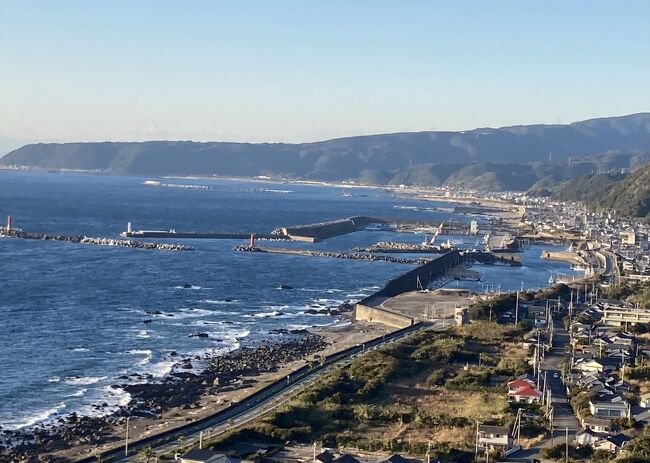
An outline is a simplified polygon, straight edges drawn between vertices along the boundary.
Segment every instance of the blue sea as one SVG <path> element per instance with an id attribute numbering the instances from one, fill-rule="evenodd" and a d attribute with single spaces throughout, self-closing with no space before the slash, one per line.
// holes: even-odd
<path id="1" fill-rule="evenodd" d="M 0 359 L 4 370 L 0 378 L 0 427 L 16 429 L 52 420 L 67 413 L 99 414 L 128 403 L 129 395 L 120 389 L 110 388 L 126 375 L 138 382 L 145 373 L 157 380 L 172 372 L 178 358 L 214 355 L 280 335 L 269 333 L 278 328 L 307 328 L 346 322 L 335 317 L 305 314 L 305 309 L 332 307 L 367 296 L 394 277 L 413 267 L 403 264 L 283 255 L 233 252 L 239 240 L 170 240 L 196 247 L 192 252 L 155 251 L 9 238 L 0 238 Z M 275 227 L 325 221 L 356 215 L 449 219 L 452 214 L 418 209 L 450 205 L 402 198 L 382 189 L 352 188 L 219 179 L 155 179 L 71 173 L 0 171 L 0 218 L 12 214 L 14 227 L 32 231 L 116 238 L 130 220 L 135 229 L 269 233 Z M 500 284 L 502 290 L 545 286 L 553 273 L 567 272 L 567 264 L 539 260 L 540 246 L 525 250 L 523 268 L 479 267 L 486 280 L 481 284 Z M 304 246 L 320 249 L 345 250 L 383 240 L 422 241 L 423 235 L 367 230 Z M 454 237 L 462 246 L 473 247 L 476 238 Z M 453 218 L 466 222 L 481 217 L 458 215 Z M 100 403 L 110 405 L 101 412 L 93 405 Z M 280 290 L 280 285 L 289 285 L 294 289 Z M 207 332 L 208 338 L 190 335 Z"/>

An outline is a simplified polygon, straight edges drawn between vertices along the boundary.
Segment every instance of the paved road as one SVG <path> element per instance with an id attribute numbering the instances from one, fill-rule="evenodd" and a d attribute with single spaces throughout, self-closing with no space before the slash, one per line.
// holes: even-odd
<path id="1" fill-rule="evenodd" d="M 100 453 L 101 457 L 113 461 L 139 461 L 138 450 L 150 445 L 157 456 L 171 453 L 182 445 L 175 436 L 183 434 L 183 444 L 188 447 L 198 443 L 202 432 L 205 440 L 229 430 L 235 425 L 240 425 L 253 420 L 293 398 L 328 371 L 335 367 L 339 367 L 348 363 L 356 356 L 371 348 L 397 340 L 417 330 L 426 329 L 442 330 L 449 326 L 449 321 L 439 320 L 419 324 L 388 334 L 329 357 L 325 364 L 311 369 L 304 368 L 296 371 L 286 380 L 275 383 L 263 391 L 252 394 L 235 405 L 212 416 L 181 427 L 144 438 L 129 444 L 129 456 L 124 456 L 124 446 Z M 79 463 L 97 462 L 98 454 L 78 460 Z"/>
<path id="2" fill-rule="evenodd" d="M 566 429 L 569 429 L 568 438 L 570 444 L 574 440 L 577 432 L 581 429 L 580 424 L 573 411 L 561 379 L 561 363 L 564 358 L 565 348 L 569 343 L 569 335 L 563 326 L 562 320 L 554 321 L 553 344 L 551 351 L 547 353 L 541 364 L 541 370 L 546 371 L 547 383 L 551 390 L 552 402 L 554 409 L 554 431 L 551 437 L 543 441 L 534 448 L 524 449 L 511 455 L 514 458 L 534 458 L 541 459 L 540 449 L 566 442 Z"/>

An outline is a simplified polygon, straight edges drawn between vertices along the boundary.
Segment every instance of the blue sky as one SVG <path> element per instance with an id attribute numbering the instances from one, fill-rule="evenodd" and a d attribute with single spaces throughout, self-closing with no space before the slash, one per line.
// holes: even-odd
<path id="1" fill-rule="evenodd" d="M 306 1 L 65 1 L 0 0 L 0 136 L 23 140 L 110 140 L 182 139 L 252 141 L 308 141 L 349 135 L 400 131 L 455 130 L 526 123 L 555 123 L 650 110 L 650 1 L 547 0 L 441 1 Z"/>

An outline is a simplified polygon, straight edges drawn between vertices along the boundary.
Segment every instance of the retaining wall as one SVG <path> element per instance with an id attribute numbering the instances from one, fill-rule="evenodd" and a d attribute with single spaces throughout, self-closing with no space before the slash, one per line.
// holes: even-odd
<path id="1" fill-rule="evenodd" d="M 400 314 L 382 309 L 367 306 L 357 303 L 353 311 L 352 316 L 352 321 L 363 321 L 380 323 L 397 328 L 404 328 L 414 324 L 414 319 Z"/>

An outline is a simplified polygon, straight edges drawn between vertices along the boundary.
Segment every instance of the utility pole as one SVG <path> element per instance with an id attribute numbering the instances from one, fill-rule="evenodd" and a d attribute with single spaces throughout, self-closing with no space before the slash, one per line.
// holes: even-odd
<path id="1" fill-rule="evenodd" d="M 125 456 L 128 456 L 128 452 L 129 432 L 129 423 L 130 417 L 127 417 L 126 420 L 126 425 L 125 444 Z"/>
<path id="2" fill-rule="evenodd" d="M 565 430 L 565 463 L 568 463 L 569 461 L 569 448 L 568 431 L 568 427 L 566 427 Z"/>
<path id="3" fill-rule="evenodd" d="M 550 429 L 551 447 L 555 446 L 554 445 L 554 424 L 553 426 L 554 418 L 554 408 L 552 405 L 550 411 L 550 417 L 549 419 Z"/>
<path id="4" fill-rule="evenodd" d="M 475 445 L 475 461 L 478 461 L 478 457 L 479 437 L 479 423 L 480 422 L 476 421 L 476 426 Z"/>
<path id="5" fill-rule="evenodd" d="M 515 325 L 519 324 L 518 323 L 519 302 L 519 291 L 518 290 L 516 294 L 516 298 L 515 317 Z"/>

